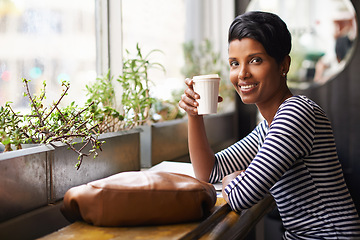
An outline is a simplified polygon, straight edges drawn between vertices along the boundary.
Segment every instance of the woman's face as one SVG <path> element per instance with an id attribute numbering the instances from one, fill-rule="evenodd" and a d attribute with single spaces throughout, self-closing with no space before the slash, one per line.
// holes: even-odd
<path id="1" fill-rule="evenodd" d="M 288 69 L 281 64 L 279 65 L 274 58 L 268 55 L 262 44 L 259 42 L 250 38 L 244 38 L 240 40 L 234 40 L 230 42 L 229 47 L 230 80 L 244 103 L 249 104 L 268 104 L 282 94 L 283 94 L 286 86 L 286 79 L 283 73 L 287 73 Z"/>

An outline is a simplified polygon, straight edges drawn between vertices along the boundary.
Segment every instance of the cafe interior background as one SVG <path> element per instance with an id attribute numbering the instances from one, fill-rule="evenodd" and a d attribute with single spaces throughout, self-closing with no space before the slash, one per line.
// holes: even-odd
<path id="1" fill-rule="evenodd" d="M 198 50 L 207 43 L 211 43 L 211 49 L 205 54 L 216 54 L 219 61 L 216 67 L 221 73 L 223 88 L 229 89 L 227 58 L 227 30 L 234 17 L 244 11 L 261 10 L 277 13 L 287 24 L 293 38 L 292 63 L 288 78 L 289 85 L 295 93 L 308 94 L 318 100 L 329 113 L 334 125 L 335 135 L 348 182 L 359 209 L 359 192 L 355 184 L 358 180 L 359 162 L 358 137 L 360 128 L 355 125 L 359 117 L 358 81 L 359 69 L 355 67 L 359 60 L 357 45 L 358 24 L 355 9 L 359 8 L 359 1 L 341 0 L 254 0 L 250 1 L 232 0 L 102 0 L 51 0 L 0 0 L 0 106 L 10 101 L 17 111 L 26 112 L 28 103 L 24 100 L 22 78 L 31 79 L 31 86 L 35 92 L 40 92 L 43 80 L 47 81 L 47 101 L 52 102 L 61 92 L 61 80 L 68 80 L 71 85 L 68 97 L 61 103 L 65 105 L 73 101 L 82 105 L 86 100 L 85 85 L 94 82 L 97 77 L 106 74 L 108 70 L 115 76 L 121 74 L 123 57 L 136 53 L 136 43 L 145 54 L 154 49 L 160 50 L 151 56 L 152 60 L 163 65 L 166 71 L 151 70 L 148 77 L 153 81 L 150 95 L 163 100 L 169 100 L 184 90 L 184 78 L 190 77 L 187 67 L 185 45 L 192 44 Z M 228 101 L 220 106 L 222 112 L 238 111 L 243 108 L 234 92 L 227 90 Z M 340 35 L 348 40 L 349 45 L 341 61 L 337 58 L 335 50 L 336 42 Z M 118 83 L 114 80 L 117 96 L 120 100 L 122 90 Z M 343 109 L 343 105 L 349 105 L 348 111 Z"/>

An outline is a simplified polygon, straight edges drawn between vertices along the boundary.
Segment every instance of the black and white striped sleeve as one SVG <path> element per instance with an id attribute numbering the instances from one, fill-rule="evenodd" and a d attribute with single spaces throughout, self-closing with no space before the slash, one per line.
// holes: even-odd
<path id="1" fill-rule="evenodd" d="M 210 176 L 209 182 L 214 183 L 221 181 L 223 177 L 233 172 L 246 169 L 255 156 L 258 150 L 258 135 L 262 124 L 259 124 L 253 131 L 244 138 L 227 148 L 215 154 L 215 164 L 212 172 Z"/>
<path id="2" fill-rule="evenodd" d="M 315 123 L 315 114 L 312 106 L 302 101 L 289 101 L 281 107 L 280 107 L 274 118 L 264 142 L 253 160 L 245 172 L 234 179 L 224 190 L 228 195 L 231 208 L 237 211 L 249 208 L 259 201 L 268 193 L 270 189 L 283 175 L 293 164 L 297 160 L 302 158 L 310 154 L 313 146 Z"/>

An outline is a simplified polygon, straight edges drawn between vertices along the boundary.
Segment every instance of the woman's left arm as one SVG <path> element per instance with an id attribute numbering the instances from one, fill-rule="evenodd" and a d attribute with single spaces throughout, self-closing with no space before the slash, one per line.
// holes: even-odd
<path id="1" fill-rule="evenodd" d="M 298 100 L 289 102 L 279 110 L 275 116 L 265 140 L 259 151 L 245 172 L 227 177 L 226 181 L 231 183 L 225 185 L 224 191 L 228 198 L 228 201 L 233 210 L 238 211 L 249 208 L 259 201 L 269 192 L 271 188 L 292 166 L 295 161 L 304 157 L 310 153 L 312 149 L 315 127 L 315 114 L 311 105 L 307 103 Z"/>

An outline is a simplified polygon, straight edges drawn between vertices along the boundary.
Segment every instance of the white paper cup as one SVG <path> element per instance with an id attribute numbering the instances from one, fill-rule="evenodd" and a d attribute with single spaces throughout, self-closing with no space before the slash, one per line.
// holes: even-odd
<path id="1" fill-rule="evenodd" d="M 213 74 L 209 75 L 193 76 L 193 83 L 194 91 L 198 94 L 200 95 L 200 99 L 197 99 L 198 104 L 199 104 L 197 108 L 198 110 L 198 114 L 200 115 L 211 114 L 217 113 L 218 100 L 219 90 L 220 77 L 216 74 Z"/>

